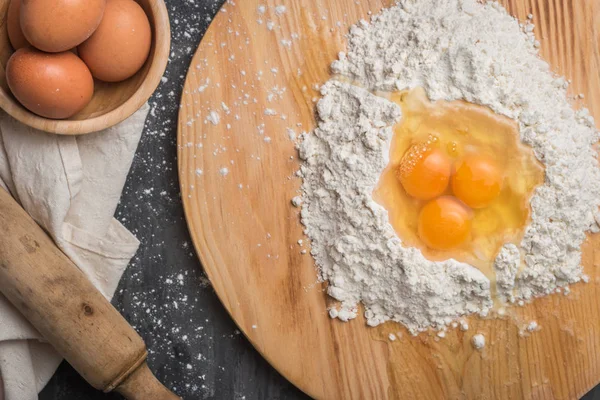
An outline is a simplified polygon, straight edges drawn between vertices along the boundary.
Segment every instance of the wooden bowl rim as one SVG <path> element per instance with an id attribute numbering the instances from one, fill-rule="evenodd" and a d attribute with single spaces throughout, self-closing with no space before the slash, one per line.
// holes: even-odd
<path id="1" fill-rule="evenodd" d="M 150 0 L 148 4 L 154 20 L 154 54 L 145 77 L 133 95 L 118 107 L 104 114 L 92 118 L 81 120 L 57 120 L 41 117 L 27 110 L 7 94 L 4 90 L 0 90 L 0 106 L 7 114 L 26 125 L 39 130 L 60 135 L 80 135 L 100 131 L 111 127 L 125 120 L 137 111 L 151 96 L 159 84 L 166 68 L 169 59 L 171 40 L 171 32 L 168 12 L 164 0 Z"/>

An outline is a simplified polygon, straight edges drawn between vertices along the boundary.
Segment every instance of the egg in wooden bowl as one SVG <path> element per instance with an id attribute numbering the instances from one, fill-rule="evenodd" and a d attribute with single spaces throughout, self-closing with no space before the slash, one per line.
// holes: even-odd
<path id="1" fill-rule="evenodd" d="M 78 9 L 77 1 L 51 1 L 46 9 L 44 4 L 51 0 L 0 0 L 0 93 L 0 107 L 11 116 L 29 126 L 52 133 L 70 135 L 90 133 L 111 127 L 129 117 L 145 103 L 159 84 L 167 64 L 170 50 L 170 28 L 168 14 L 163 0 L 94 0 L 98 7 L 89 7 L 85 0 Z M 73 18 L 72 23 L 56 24 L 57 17 L 51 14 L 55 8 L 65 6 L 59 15 Z M 71 68 L 76 68 L 76 74 L 71 73 Z M 81 77 L 68 82 L 74 76 Z"/>

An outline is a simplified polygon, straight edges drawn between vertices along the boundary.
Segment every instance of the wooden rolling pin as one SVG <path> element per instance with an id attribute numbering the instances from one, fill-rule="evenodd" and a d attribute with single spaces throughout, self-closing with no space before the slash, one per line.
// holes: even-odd
<path id="1" fill-rule="evenodd" d="M 52 240 L 13 199 L 7 192 L 0 188 L 0 290 L 7 298 L 78 372 L 88 382 L 97 389 L 107 392 L 115 390 L 131 400 L 163 400 L 180 399 L 156 379 L 146 364 L 147 352 L 143 340 L 119 313 L 89 281 L 84 275 L 57 247 Z"/>

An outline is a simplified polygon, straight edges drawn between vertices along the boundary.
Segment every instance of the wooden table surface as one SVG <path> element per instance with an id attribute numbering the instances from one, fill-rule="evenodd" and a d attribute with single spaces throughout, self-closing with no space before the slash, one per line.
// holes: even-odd
<path id="1" fill-rule="evenodd" d="M 591 283 L 572 286 L 570 296 L 554 295 L 508 310 L 507 318 L 485 319 L 469 316 L 469 331 L 449 330 L 441 341 L 431 331 L 413 338 L 400 324 L 388 323 L 371 329 L 361 316 L 351 323 L 332 322 L 325 309 L 332 303 L 322 284 L 317 283 L 314 259 L 302 255 L 297 240 L 309 241 L 289 200 L 297 195 L 300 181 L 292 178 L 300 166 L 294 146 L 285 133 L 288 129 L 311 130 L 315 124 L 313 100 L 320 95 L 314 87 L 330 78 L 330 63 L 347 48 L 345 35 L 352 24 L 393 4 L 393 0 L 249 0 L 225 6 L 210 26 L 192 62 L 182 96 L 179 123 L 179 163 L 183 202 L 193 241 L 216 292 L 244 334 L 273 366 L 309 395 L 322 399 L 477 399 L 577 399 L 599 382 L 600 316 L 598 255 L 600 235 L 594 235 L 583 247 L 582 263 Z M 524 22 L 531 13 L 541 47 L 541 53 L 553 70 L 572 80 L 570 95 L 585 94 L 574 103 L 587 105 L 594 116 L 600 116 L 600 68 L 599 41 L 600 1 L 566 3 L 547 0 L 501 0 L 508 12 Z M 475 333 L 483 333 L 489 344 L 479 352 L 470 344 Z M 531 334 L 520 333 L 533 320 L 542 328 Z M 400 336 L 395 342 L 388 339 L 390 332 Z"/>
<path id="2" fill-rule="evenodd" d="M 145 339 L 150 347 L 150 365 L 160 379 L 186 399 L 303 399 L 307 398 L 272 369 L 241 335 L 210 287 L 206 283 L 199 261 L 193 251 L 183 216 L 178 185 L 175 141 L 178 107 L 181 90 L 189 62 L 201 37 L 222 0 L 166 0 L 171 16 L 173 35 L 172 58 L 163 83 L 151 101 L 153 112 L 149 118 L 119 210 L 119 219 L 141 239 L 142 243 L 139 253 L 126 272 L 114 302 Z M 118 399 L 118 395 L 106 395 L 96 392 L 80 379 L 68 365 L 64 364 L 40 396 L 42 400 L 99 399 Z M 600 399 L 600 388 L 589 394 L 585 400 Z"/>

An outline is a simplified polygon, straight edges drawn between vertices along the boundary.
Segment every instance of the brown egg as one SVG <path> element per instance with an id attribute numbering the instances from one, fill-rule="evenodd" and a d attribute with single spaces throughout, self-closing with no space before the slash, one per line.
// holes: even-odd
<path id="1" fill-rule="evenodd" d="M 100 23 L 105 8 L 106 0 L 22 0 L 21 9 L 21 27 L 26 38 L 34 47 L 47 52 L 62 52 L 77 46 L 91 36 Z"/>
<path id="2" fill-rule="evenodd" d="M 89 70 L 82 60 L 71 52 L 53 53 L 45 53 L 32 48 L 23 48 L 13 53 L 6 66 L 6 77 L 9 88 L 20 103 L 29 110 L 41 116 L 56 119 L 62 119 L 70 117 L 84 108 L 92 98 L 94 86 L 93 78 Z"/>
<path id="3" fill-rule="evenodd" d="M 148 57 L 151 45 L 151 28 L 147 17 L 141 6 L 132 0 L 107 0 L 104 16 L 100 25 L 91 37 L 78 47 L 79 55 L 89 67 L 94 77 L 107 82 L 116 82 L 124 80 L 134 75 L 143 65 Z"/>
<path id="4" fill-rule="evenodd" d="M 30 45 L 23 33 L 21 28 L 20 21 L 20 14 L 21 0 L 11 0 L 8 10 L 7 17 L 7 29 L 10 42 L 13 48 L 17 50 L 23 47 L 26 47 Z"/>

